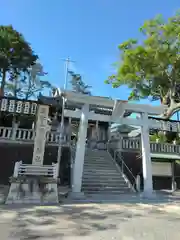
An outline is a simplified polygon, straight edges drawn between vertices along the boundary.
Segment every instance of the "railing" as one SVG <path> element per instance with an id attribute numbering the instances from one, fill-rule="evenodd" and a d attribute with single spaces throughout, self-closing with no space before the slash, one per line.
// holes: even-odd
<path id="1" fill-rule="evenodd" d="M 6 141 L 17 142 L 30 143 L 34 140 L 35 134 L 34 130 L 30 129 L 23 129 L 21 128 L 15 129 L 7 127 L 0 127 L 0 140 L 1 142 Z M 163 153 L 176 154 L 180 154 L 180 145 L 171 144 L 167 143 L 161 143 L 151 142 L 150 144 L 150 148 L 152 153 Z M 110 148 L 118 149 L 122 149 L 122 151 L 140 151 L 141 147 L 141 140 L 139 139 L 119 139 L 118 144 L 118 146 L 113 147 L 113 146 Z M 101 141 L 91 141 L 87 143 L 88 147 L 95 149 L 103 150 L 107 149 L 107 142 L 108 141 L 105 140 Z M 60 137 L 58 132 L 53 132 L 53 131 L 47 133 L 47 143 L 50 144 L 58 145 L 59 141 L 59 137 Z M 63 143 L 67 145 L 66 135 Z M 113 140 L 110 144 L 114 145 L 114 141 Z"/>
<path id="2" fill-rule="evenodd" d="M 151 142 L 150 144 L 150 148 L 152 153 L 173 153 L 180 154 L 180 145 L 171 144 L 165 143 L 157 143 Z"/>
<path id="3" fill-rule="evenodd" d="M 59 143 L 60 135 L 59 133 L 55 132 L 48 132 L 47 135 L 47 142 L 50 143 L 54 143 L 58 144 Z"/>
<path id="4" fill-rule="evenodd" d="M 139 150 L 141 146 L 141 143 L 139 139 L 122 139 L 122 149 L 128 149 L 135 150 Z"/>
<path id="5" fill-rule="evenodd" d="M 0 141 L 2 142 L 6 141 L 13 142 L 18 142 L 29 143 L 33 142 L 35 135 L 35 131 L 31 129 L 24 129 L 20 128 L 16 129 L 5 127 L 0 127 Z M 53 131 L 47 133 L 47 143 L 49 144 L 53 144 L 58 145 L 59 141 L 59 137 L 60 137 L 58 132 L 53 132 Z M 66 138 L 64 138 L 64 143 L 66 142 Z"/>
<path id="6" fill-rule="evenodd" d="M 73 185 L 73 181 L 74 177 L 73 179 L 74 171 L 73 173 L 74 169 L 75 156 L 76 146 L 71 146 L 71 159 L 70 174 L 70 186 L 72 189 Z"/>
<path id="7" fill-rule="evenodd" d="M 180 145 L 171 144 L 167 143 L 162 143 L 150 142 L 150 148 L 152 153 L 167 153 L 180 154 Z M 124 150 L 139 151 L 141 148 L 141 143 L 140 139 L 122 139 L 119 141 L 122 141 L 121 145 L 122 151 Z"/>
<path id="8" fill-rule="evenodd" d="M 17 129 L 16 132 L 15 136 L 15 140 L 31 141 L 33 141 L 33 140 L 35 136 L 35 132 L 33 130 L 29 129 Z"/>
<path id="9" fill-rule="evenodd" d="M 0 138 L 5 139 L 10 139 L 12 134 L 12 128 L 8 128 L 0 127 Z"/>
<path id="10" fill-rule="evenodd" d="M 132 172 L 124 161 L 123 162 L 123 157 L 121 155 L 121 151 L 119 150 L 115 150 L 113 155 L 114 159 L 120 167 L 123 175 L 127 177 L 127 178 L 130 182 L 132 187 L 135 191 L 137 191 L 136 182 L 136 178 L 133 174 Z"/>

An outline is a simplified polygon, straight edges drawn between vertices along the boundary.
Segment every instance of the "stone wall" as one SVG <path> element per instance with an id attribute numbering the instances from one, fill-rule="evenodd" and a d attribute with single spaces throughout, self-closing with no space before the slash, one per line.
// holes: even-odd
<path id="1" fill-rule="evenodd" d="M 16 161 L 21 160 L 24 162 L 22 163 L 31 164 L 32 162 L 33 148 L 33 144 L 18 144 L 12 143 L 14 144 L 5 143 L 7 144 L 0 143 L 0 159 L 1 163 L 0 172 L 0 184 L 8 184 L 9 180 L 9 177 L 13 175 L 14 165 Z M 67 147 L 63 147 L 62 151 L 62 155 L 60 169 L 60 176 L 62 184 L 70 183 L 70 149 Z M 44 158 L 44 164 L 46 165 L 50 165 L 57 160 L 57 153 L 58 149 L 57 146 L 46 146 L 46 148 Z"/>
<path id="2" fill-rule="evenodd" d="M 139 157 L 139 153 L 135 152 L 124 152 L 122 153 L 123 159 L 124 161 L 135 177 L 140 174 L 141 178 L 141 189 L 143 189 L 143 185 L 142 170 L 142 158 Z M 157 176 L 153 176 L 153 187 L 155 190 L 164 189 L 171 189 L 171 177 Z M 177 184 L 177 188 L 180 189 L 180 164 L 176 162 L 174 170 L 175 180 Z"/>

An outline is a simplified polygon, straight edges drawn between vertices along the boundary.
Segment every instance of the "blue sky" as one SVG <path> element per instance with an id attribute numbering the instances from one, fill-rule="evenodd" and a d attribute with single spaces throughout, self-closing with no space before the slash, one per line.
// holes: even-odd
<path id="1" fill-rule="evenodd" d="M 127 99 L 129 91 L 124 87 L 117 89 L 112 89 L 110 85 L 105 85 L 104 81 L 112 72 L 112 68 L 111 64 L 117 61 L 119 54 L 117 47 L 120 43 L 129 38 L 141 38 L 138 29 L 143 23 L 147 19 L 151 18 L 158 14 L 162 13 L 166 17 L 173 15 L 180 6 L 179 0 L 166 1 L 162 0 L 150 0 L 152 1 L 134 0 L 125 1 L 119 0 L 40 0 L 33 0 L 29 1 L 21 0 L 0 0 L 1 11 L 0 18 L 0 24 L 11 24 L 19 31 L 20 31 L 31 44 L 34 50 L 39 56 L 44 68 L 48 73 L 48 79 L 58 87 L 63 86 L 64 78 L 64 64 L 61 59 L 69 56 L 77 62 L 72 64 L 71 69 L 83 75 L 85 81 L 93 87 L 93 94 L 98 95 L 110 96 L 114 98 Z"/>

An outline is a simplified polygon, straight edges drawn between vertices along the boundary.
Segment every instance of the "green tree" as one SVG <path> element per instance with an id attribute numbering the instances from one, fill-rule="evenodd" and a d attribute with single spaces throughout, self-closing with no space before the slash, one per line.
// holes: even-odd
<path id="1" fill-rule="evenodd" d="M 145 21 L 143 26 L 139 29 L 143 36 L 143 41 L 139 41 L 134 39 L 131 39 L 119 45 L 121 60 L 118 64 L 118 70 L 116 74 L 109 77 L 106 83 L 111 84 L 115 88 L 124 85 L 128 86 L 132 90 L 129 99 L 139 100 L 143 98 L 148 98 L 151 100 L 160 100 L 162 104 L 167 105 L 168 109 L 164 114 L 163 118 L 170 118 L 180 107 L 180 13 L 178 13 L 166 21 L 160 15 L 151 20 Z"/>
<path id="2" fill-rule="evenodd" d="M 4 93 L 7 77 L 12 81 L 15 79 L 16 82 L 17 80 L 19 75 L 23 72 L 27 72 L 28 68 L 35 64 L 35 63 L 38 58 L 38 57 L 33 51 L 30 45 L 24 38 L 22 34 L 17 31 L 11 26 L 0 26 L 0 66 L 1 88 L 1 95 L 4 95 Z"/>
<path id="3" fill-rule="evenodd" d="M 8 96 L 13 96 L 19 98 L 28 99 L 33 98 L 33 99 L 37 98 L 37 95 L 45 89 L 52 89 L 52 85 L 47 81 L 42 80 L 41 77 L 47 74 L 47 73 L 44 72 L 43 67 L 40 63 L 36 63 L 30 68 L 29 68 L 27 72 L 23 72 L 23 73 L 19 75 L 15 75 L 15 73 L 12 77 L 12 80 L 8 80 L 6 83 L 5 88 L 5 92 L 6 92 Z"/>
<path id="4" fill-rule="evenodd" d="M 155 133 L 152 135 L 150 135 L 150 141 L 154 142 L 158 141 L 160 143 L 164 143 L 168 142 L 168 140 L 166 134 L 164 132 L 158 131 L 160 132 Z"/>
<path id="5" fill-rule="evenodd" d="M 69 73 L 71 76 L 71 81 L 70 81 L 72 88 L 73 91 L 84 94 L 89 95 L 91 95 L 91 92 L 90 89 L 92 87 L 84 83 L 83 79 L 82 81 L 82 76 L 80 74 L 76 74 L 72 71 L 69 71 Z"/>

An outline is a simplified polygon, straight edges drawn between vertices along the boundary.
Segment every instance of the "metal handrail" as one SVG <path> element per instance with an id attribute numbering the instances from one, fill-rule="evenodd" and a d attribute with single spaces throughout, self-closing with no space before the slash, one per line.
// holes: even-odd
<path id="1" fill-rule="evenodd" d="M 72 189 L 73 183 L 73 173 L 75 172 L 73 172 L 75 160 L 75 153 L 76 147 L 72 145 L 70 145 L 71 155 L 71 159 L 70 172 L 71 170 L 70 176 L 71 180 L 70 178 L 70 185 Z"/>
<path id="2" fill-rule="evenodd" d="M 136 179 L 135 177 L 129 168 L 123 160 L 121 155 L 120 159 L 122 164 L 121 168 L 122 174 L 126 176 L 126 174 L 125 174 L 122 166 L 125 166 L 128 171 L 131 175 L 134 181 L 132 184 L 131 181 L 127 178 L 133 190 L 134 188 L 136 192 L 137 190 L 136 183 Z M 117 163 L 116 159 L 117 153 L 122 152 L 120 151 L 122 150 L 118 149 L 114 151 L 113 152 L 113 157 L 112 154 L 110 152 L 110 147 L 109 149 L 110 141 L 109 139 L 107 142 L 107 151 L 113 158 L 115 163 L 116 161 Z"/>
<path id="3" fill-rule="evenodd" d="M 132 185 L 134 188 L 136 184 L 136 178 L 133 174 L 132 172 L 122 158 L 122 156 L 118 155 L 117 154 L 122 151 L 118 149 L 119 150 L 115 150 L 114 155 L 114 159 L 116 162 L 116 156 L 119 156 L 120 159 L 122 164 L 121 168 L 122 170 L 123 175 L 124 173 L 124 166 L 125 166 L 129 173 L 130 173 L 134 180 L 134 183 Z"/>

